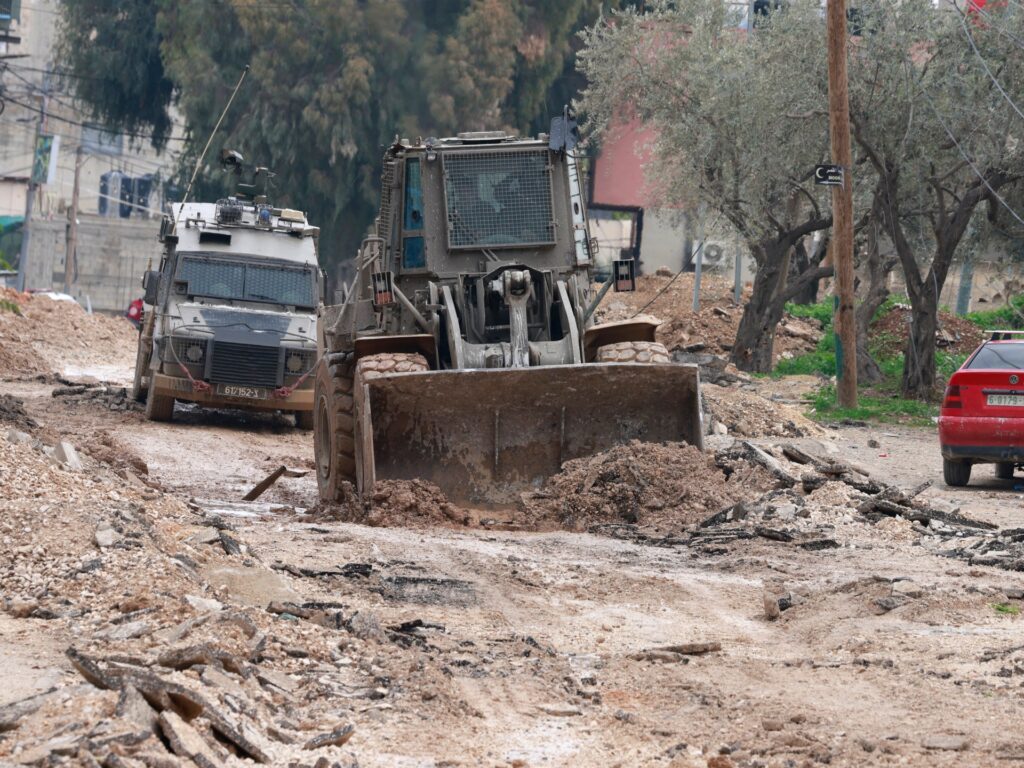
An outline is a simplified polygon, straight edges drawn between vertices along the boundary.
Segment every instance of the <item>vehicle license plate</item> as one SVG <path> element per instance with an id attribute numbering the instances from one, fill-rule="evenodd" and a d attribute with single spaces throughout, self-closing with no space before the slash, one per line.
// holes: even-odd
<path id="1" fill-rule="evenodd" d="M 1024 395 L 996 394 L 987 394 L 987 404 L 991 406 L 1007 406 L 1024 407 Z"/>
<path id="2" fill-rule="evenodd" d="M 269 395 L 265 388 L 220 384 L 217 390 L 218 394 L 230 397 L 236 397 L 252 399 L 266 399 Z"/>

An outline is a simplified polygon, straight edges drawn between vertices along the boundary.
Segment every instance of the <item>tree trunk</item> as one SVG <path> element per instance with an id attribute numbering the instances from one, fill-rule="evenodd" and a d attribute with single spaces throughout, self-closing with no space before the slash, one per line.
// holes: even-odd
<path id="1" fill-rule="evenodd" d="M 855 311 L 855 321 L 857 345 L 857 361 L 858 381 L 864 383 L 879 383 L 883 377 L 881 368 L 871 355 L 869 341 L 870 325 L 875 314 L 888 297 L 890 292 L 887 283 L 888 275 L 896 265 L 898 259 L 894 256 L 883 258 L 880 252 L 878 234 L 879 219 L 876 217 L 868 232 L 866 247 L 865 269 L 867 280 L 867 290 Z M 876 206 L 872 216 L 877 216 L 877 204 L 879 199 L 876 194 Z"/>
<path id="2" fill-rule="evenodd" d="M 909 330 L 907 347 L 905 351 L 902 387 L 903 397 L 924 400 L 930 399 L 934 393 L 936 375 L 935 352 L 935 336 L 937 328 L 937 299 L 933 298 L 930 291 L 926 291 L 916 302 L 913 301 L 912 321 Z"/>
<path id="3" fill-rule="evenodd" d="M 780 275 L 779 269 L 781 258 L 768 258 L 758 268 L 754 278 L 753 293 L 744 310 L 731 353 L 731 360 L 740 370 L 762 373 L 770 372 L 773 364 L 773 349 L 775 329 L 783 315 L 785 300 L 779 300 L 778 284 Z"/>

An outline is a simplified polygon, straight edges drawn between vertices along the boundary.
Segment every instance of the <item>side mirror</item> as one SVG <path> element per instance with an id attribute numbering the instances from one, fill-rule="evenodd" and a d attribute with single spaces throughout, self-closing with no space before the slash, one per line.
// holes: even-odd
<path id="1" fill-rule="evenodd" d="M 162 274 L 158 271 L 150 270 L 145 273 L 143 277 L 142 284 L 144 291 L 144 304 L 155 306 L 158 300 L 158 293 Z"/>
<path id="2" fill-rule="evenodd" d="M 636 290 L 635 264 L 635 260 L 631 259 L 624 260 L 614 260 L 612 268 L 615 290 L 617 292 L 632 292 Z"/>

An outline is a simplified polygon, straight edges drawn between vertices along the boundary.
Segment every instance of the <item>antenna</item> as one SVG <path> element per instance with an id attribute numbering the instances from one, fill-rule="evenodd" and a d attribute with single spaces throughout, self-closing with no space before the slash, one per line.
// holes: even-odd
<path id="1" fill-rule="evenodd" d="M 184 205 L 187 201 L 191 193 L 194 182 L 211 144 L 218 131 L 240 88 L 251 66 L 246 65 L 231 95 L 209 137 L 201 154 L 198 159 L 186 190 L 181 202 L 182 206 L 179 212 L 179 218 L 184 209 Z M 175 228 L 178 220 L 176 217 L 175 222 Z"/>

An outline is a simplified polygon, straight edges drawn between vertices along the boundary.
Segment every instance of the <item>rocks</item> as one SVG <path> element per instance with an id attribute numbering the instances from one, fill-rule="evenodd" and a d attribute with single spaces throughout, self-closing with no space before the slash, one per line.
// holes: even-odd
<path id="1" fill-rule="evenodd" d="M 937 751 L 965 751 L 970 745 L 969 739 L 959 736 L 943 734 L 936 734 L 923 738 L 922 745 L 926 750 Z"/>
<path id="2" fill-rule="evenodd" d="M 770 718 L 764 718 L 761 724 L 764 731 L 775 732 L 782 731 L 784 728 L 784 724 L 782 720 Z"/>
<path id="3" fill-rule="evenodd" d="M 303 750 L 311 750 L 329 746 L 342 746 L 350 740 L 354 733 L 354 726 L 350 724 L 345 724 L 334 729 L 327 733 L 321 734 L 310 739 L 303 745 Z"/>
<path id="4" fill-rule="evenodd" d="M 213 613 L 221 611 L 224 606 L 221 602 L 215 599 L 201 597 L 194 595 L 187 595 L 183 598 L 186 603 L 197 611 L 205 613 Z"/>
<path id="5" fill-rule="evenodd" d="M 173 711 L 165 711 L 160 714 L 159 719 L 160 729 L 169 742 L 174 753 L 184 758 L 192 761 L 201 768 L 219 768 L 224 763 L 206 741 L 196 730 Z"/>
<path id="6" fill-rule="evenodd" d="M 121 534 L 108 522 L 102 522 L 97 527 L 94 534 L 94 541 L 97 546 L 102 549 L 112 547 L 122 539 Z"/>
<path id="7" fill-rule="evenodd" d="M 553 717 L 572 717 L 582 715 L 582 710 L 578 707 L 570 705 L 560 704 L 550 704 L 548 705 L 541 705 L 537 708 L 543 713 Z"/>
<path id="8" fill-rule="evenodd" d="M 74 471 L 82 471 L 83 465 L 74 447 L 69 443 L 65 441 L 59 441 L 55 447 L 55 458 L 63 464 L 68 469 Z"/>

